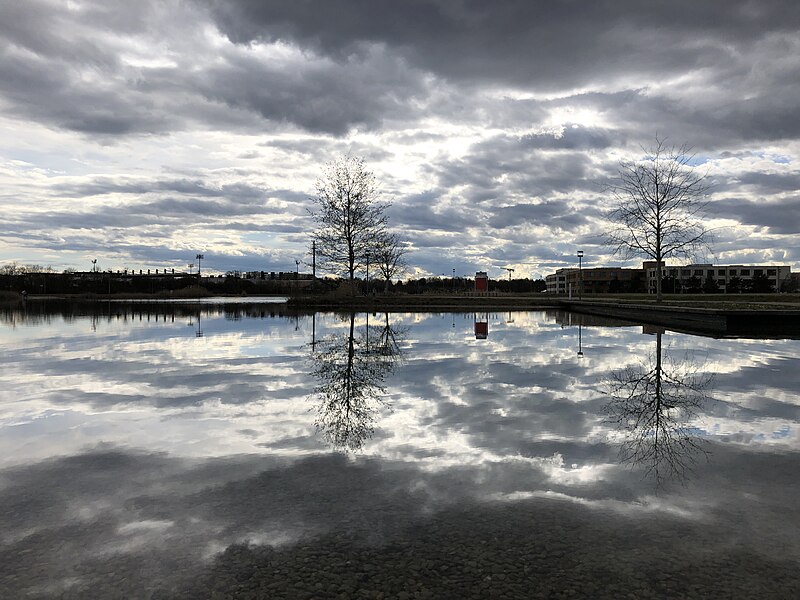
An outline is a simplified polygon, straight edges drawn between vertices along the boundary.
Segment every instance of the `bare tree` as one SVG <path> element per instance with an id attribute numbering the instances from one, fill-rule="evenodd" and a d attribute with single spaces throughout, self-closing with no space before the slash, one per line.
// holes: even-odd
<path id="1" fill-rule="evenodd" d="M 654 146 L 644 150 L 647 156 L 641 161 L 625 161 L 620 164 L 617 183 L 608 188 L 619 204 L 607 216 L 616 225 L 607 235 L 607 242 L 614 247 L 614 251 L 627 256 L 643 256 L 656 261 L 656 285 L 657 303 L 662 301 L 663 260 L 673 257 L 690 257 L 707 244 L 710 234 L 701 219 L 707 203 L 708 186 L 705 174 L 698 174 L 691 164 L 694 156 L 687 145 L 677 147 L 667 145 L 666 140 L 657 137 Z"/>
<path id="2" fill-rule="evenodd" d="M 683 479 L 695 461 L 698 453 L 705 454 L 700 439 L 691 423 L 697 416 L 708 397 L 707 389 L 713 380 L 712 375 L 702 372 L 701 365 L 689 356 L 676 360 L 669 356 L 662 358 L 662 333 L 657 333 L 655 356 L 644 360 L 640 366 L 632 366 L 611 373 L 605 381 L 604 387 L 610 399 L 605 409 L 608 421 L 623 430 L 626 434 L 620 449 L 621 460 L 644 466 L 646 475 L 653 476 L 659 485 L 665 479 Z"/>
<path id="3" fill-rule="evenodd" d="M 0 267 L 0 274 L 5 275 L 20 275 L 46 273 L 53 273 L 54 269 L 50 266 L 44 266 L 36 264 L 30 264 L 24 265 L 16 262 L 13 262 Z"/>
<path id="4" fill-rule="evenodd" d="M 403 243 L 395 233 L 385 233 L 378 238 L 374 251 L 374 255 L 377 266 L 384 280 L 384 293 L 387 293 L 390 281 L 404 272 L 407 268 L 405 257 L 408 251 Z"/>
<path id="5" fill-rule="evenodd" d="M 346 155 L 328 164 L 322 177 L 316 183 L 316 208 L 311 214 L 318 227 L 314 235 L 317 245 L 317 252 L 324 268 L 331 272 L 347 276 L 352 284 L 355 274 L 365 264 L 367 257 L 385 231 L 387 219 L 385 212 L 388 205 L 379 201 L 374 174 L 366 169 L 363 158 Z"/>

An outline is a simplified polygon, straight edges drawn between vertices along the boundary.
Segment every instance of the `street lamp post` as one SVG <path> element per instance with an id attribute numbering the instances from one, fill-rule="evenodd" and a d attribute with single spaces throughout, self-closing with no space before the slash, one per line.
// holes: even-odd
<path id="1" fill-rule="evenodd" d="M 366 259 L 366 292 L 368 295 L 369 291 L 369 269 L 370 255 L 368 252 L 365 257 Z"/>
<path id="2" fill-rule="evenodd" d="M 204 254 L 197 254 L 196 257 L 197 261 L 198 273 L 197 272 L 199 282 L 201 275 L 201 262 L 204 258 Z"/>
<path id="3" fill-rule="evenodd" d="M 582 271 L 582 259 L 585 253 L 581 250 L 577 250 L 577 256 L 579 260 L 579 300 L 582 299 L 583 284 Z"/>

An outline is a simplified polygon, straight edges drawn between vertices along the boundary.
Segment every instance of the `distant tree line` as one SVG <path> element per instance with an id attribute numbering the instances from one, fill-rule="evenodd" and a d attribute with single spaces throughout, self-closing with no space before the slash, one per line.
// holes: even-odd
<path id="1" fill-rule="evenodd" d="M 19 293 L 25 291 L 31 294 L 140 294 L 178 293 L 200 285 L 211 294 L 287 294 L 294 291 L 294 281 L 276 280 L 251 280 L 234 276 L 218 277 L 211 280 L 204 278 L 199 281 L 196 274 L 155 275 L 138 275 L 110 272 L 100 272 L 87 274 L 68 271 L 59 273 L 52 270 L 11 270 L 0 267 L 0 290 L 15 292 Z M 318 290 L 331 287 L 330 283 L 317 281 Z M 299 283 L 309 286 L 310 282 L 303 281 Z"/>
<path id="2" fill-rule="evenodd" d="M 451 278 L 437 277 L 409 279 L 392 284 L 390 288 L 392 291 L 411 294 L 430 293 L 462 293 L 474 291 L 474 279 L 462 277 Z M 546 291 L 546 282 L 542 279 L 514 279 L 510 280 L 504 278 L 495 280 L 489 279 L 489 292 L 514 293 L 540 293 Z"/>

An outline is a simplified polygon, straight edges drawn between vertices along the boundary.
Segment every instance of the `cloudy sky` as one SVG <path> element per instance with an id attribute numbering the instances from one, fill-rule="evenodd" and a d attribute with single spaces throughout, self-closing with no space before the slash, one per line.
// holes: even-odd
<path id="1" fill-rule="evenodd" d="M 715 228 L 715 241 L 703 259 L 720 263 L 777 262 L 800 269 L 800 4 L 792 0 L 534 2 L 525 0 L 296 1 L 216 0 L 30 0 L 0 3 L 0 263 L 18 262 L 87 269 L 94 257 L 101 268 L 183 267 L 202 251 L 209 269 L 294 270 L 294 260 L 308 258 L 310 197 L 324 164 L 344 152 L 363 156 L 380 181 L 384 199 L 392 202 L 391 222 L 413 249 L 409 259 L 419 273 L 470 273 L 481 268 L 498 277 L 506 266 L 533 277 L 573 263 L 576 249 L 584 249 L 588 266 L 626 263 L 602 245 L 603 215 L 612 204 L 604 190 L 622 159 L 639 157 L 656 135 L 693 146 L 697 164 L 713 183 L 708 223 Z"/>

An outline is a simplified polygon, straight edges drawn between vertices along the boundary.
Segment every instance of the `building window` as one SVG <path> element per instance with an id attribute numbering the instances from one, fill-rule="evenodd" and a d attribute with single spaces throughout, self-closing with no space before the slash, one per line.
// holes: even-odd
<path id="1" fill-rule="evenodd" d="M 691 275 L 691 271 L 688 269 L 685 269 L 681 270 L 681 275 L 684 276 L 689 276 Z"/>
<path id="2" fill-rule="evenodd" d="M 770 276 L 776 276 L 777 274 L 777 273 L 776 269 L 767 269 L 767 275 Z"/>
<path id="3" fill-rule="evenodd" d="M 741 275 L 744 276 L 749 276 L 750 274 L 750 270 L 748 269 L 742 269 L 741 271 Z"/>
<path id="4" fill-rule="evenodd" d="M 718 269 L 718 275 L 720 276 L 724 276 L 725 274 L 725 269 Z"/>
<path id="5" fill-rule="evenodd" d="M 758 276 L 763 275 L 763 269 L 754 269 L 754 276 Z"/>
<path id="6" fill-rule="evenodd" d="M 730 269 L 729 271 L 729 275 L 732 276 L 736 276 L 736 274 L 737 274 L 735 269 Z"/>
<path id="7" fill-rule="evenodd" d="M 694 270 L 694 276 L 697 276 L 702 277 L 703 273 L 703 270 L 701 269 L 698 269 Z"/>

